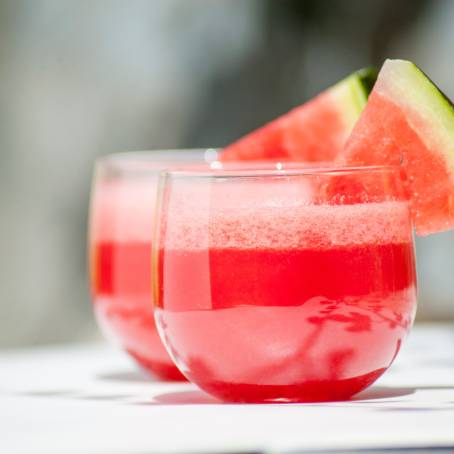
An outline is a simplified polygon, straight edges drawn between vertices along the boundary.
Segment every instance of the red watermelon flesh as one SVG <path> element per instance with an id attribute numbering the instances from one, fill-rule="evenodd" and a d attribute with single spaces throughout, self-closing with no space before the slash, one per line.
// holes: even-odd
<path id="1" fill-rule="evenodd" d="M 405 183 L 411 198 L 411 209 L 417 233 L 423 235 L 454 228 L 454 107 L 430 80 L 411 62 L 400 60 L 387 60 L 381 70 L 366 107 L 348 139 L 344 152 L 340 157 L 343 163 L 350 165 L 378 165 L 401 164 L 405 169 L 407 177 Z"/>
<path id="2" fill-rule="evenodd" d="M 372 69 L 365 69 L 355 73 L 328 89 L 310 101 L 292 110 L 279 118 L 251 133 L 225 148 L 220 157 L 221 161 L 274 160 L 304 161 L 308 162 L 333 161 L 342 149 L 353 127 L 366 103 L 368 94 L 375 80 L 376 71 Z"/>

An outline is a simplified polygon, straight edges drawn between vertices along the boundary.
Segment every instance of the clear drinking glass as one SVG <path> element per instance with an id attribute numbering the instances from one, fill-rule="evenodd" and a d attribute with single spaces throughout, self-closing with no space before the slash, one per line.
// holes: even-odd
<path id="1" fill-rule="evenodd" d="M 163 379 L 184 379 L 170 359 L 160 340 L 154 323 L 151 287 L 151 245 L 158 176 L 160 171 L 168 167 L 187 166 L 210 161 L 217 153 L 213 150 L 176 150 L 169 151 L 129 152 L 108 155 L 97 160 L 93 182 L 90 214 L 89 251 L 92 297 L 97 319 L 105 334 L 118 343 L 143 367 Z"/>
<path id="2" fill-rule="evenodd" d="M 394 167 L 284 169 L 280 164 L 273 170 L 166 171 L 161 177 L 154 254 L 154 296 L 156 324 L 168 351 L 183 374 L 202 389 L 226 401 L 255 402 L 321 401 L 346 399 L 370 385 L 390 366 L 413 322 L 416 308 L 416 277 L 412 227 L 407 199 L 401 185 L 400 168 Z"/>

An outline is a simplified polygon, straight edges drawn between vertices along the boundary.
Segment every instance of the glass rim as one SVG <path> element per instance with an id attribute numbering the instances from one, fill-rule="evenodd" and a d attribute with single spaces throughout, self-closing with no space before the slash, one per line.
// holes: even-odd
<path id="1" fill-rule="evenodd" d="M 218 157 L 218 150 L 213 148 L 176 148 L 172 149 L 157 149 L 115 152 L 100 156 L 95 160 L 94 165 L 95 173 L 120 176 L 133 175 L 147 175 L 151 174 L 155 175 L 168 168 L 184 168 L 190 165 L 203 165 L 207 166 L 211 163 L 216 161 Z"/>
<path id="2" fill-rule="evenodd" d="M 279 177 L 316 176 L 355 175 L 369 173 L 386 173 L 397 172 L 402 168 L 401 165 L 380 165 L 336 166 L 331 163 L 328 165 L 318 165 L 312 162 L 296 162 L 284 161 L 280 162 L 276 161 L 261 161 L 262 165 L 266 163 L 275 168 L 263 169 L 238 169 L 217 167 L 204 170 L 176 169 L 175 170 L 167 169 L 161 171 L 161 175 L 165 176 L 183 178 L 218 178 L 222 179 L 235 178 Z M 238 163 L 228 162 L 225 164 L 237 164 Z M 291 167 L 285 168 L 289 163 Z M 254 161 L 249 161 L 251 166 Z"/>
<path id="3" fill-rule="evenodd" d="M 194 155 L 211 153 L 213 156 L 218 154 L 220 148 L 210 147 L 205 148 L 164 148 L 136 150 L 132 150 L 108 153 L 97 157 L 96 160 L 97 163 L 117 163 L 133 161 L 150 162 L 158 157 L 158 161 L 165 161 L 165 158 L 171 156 L 177 156 L 185 153 L 189 154 L 190 153 Z"/>
<path id="4" fill-rule="evenodd" d="M 236 161 L 219 161 L 219 152 L 222 148 L 210 147 L 204 148 L 163 148 L 125 151 L 109 153 L 96 158 L 95 164 L 97 168 L 111 167 L 123 171 L 151 171 L 172 177 L 191 178 L 231 178 L 277 177 L 286 177 L 328 175 L 342 175 L 368 173 L 387 173 L 394 172 L 402 168 L 400 164 L 390 165 L 337 165 L 331 162 L 291 161 L 287 159 Z M 178 167 L 174 168 L 166 168 L 166 165 L 193 164 L 200 158 L 195 168 Z"/>

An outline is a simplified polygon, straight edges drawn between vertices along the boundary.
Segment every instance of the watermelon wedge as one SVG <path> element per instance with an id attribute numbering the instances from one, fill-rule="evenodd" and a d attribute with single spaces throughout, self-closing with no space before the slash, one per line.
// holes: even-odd
<path id="1" fill-rule="evenodd" d="M 353 130 L 339 159 L 342 163 L 350 165 L 377 165 L 402 164 L 407 176 L 405 183 L 411 198 L 411 209 L 417 234 L 424 235 L 454 228 L 454 106 L 426 75 L 412 62 L 401 60 L 388 60 L 384 63 L 366 106 Z"/>
<path id="2" fill-rule="evenodd" d="M 320 94 L 315 98 L 251 133 L 225 148 L 220 157 L 221 161 L 270 160 L 317 161 L 333 161 L 342 149 L 367 101 L 368 96 L 375 81 L 377 73 L 375 69 L 369 68 L 354 73 L 345 79 Z"/>

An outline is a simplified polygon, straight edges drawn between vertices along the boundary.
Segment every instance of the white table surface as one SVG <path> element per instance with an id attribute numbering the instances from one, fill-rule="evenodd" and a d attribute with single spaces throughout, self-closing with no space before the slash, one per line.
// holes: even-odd
<path id="1" fill-rule="evenodd" d="M 395 364 L 373 387 L 348 402 L 316 404 L 244 405 L 220 404 L 190 384 L 154 382 L 137 371 L 125 355 L 106 344 L 71 345 L 58 347 L 0 352 L 0 453 L 101 453 L 204 452 L 297 452 L 305 450 L 419 446 L 425 447 L 454 446 L 454 325 L 416 325 Z"/>

